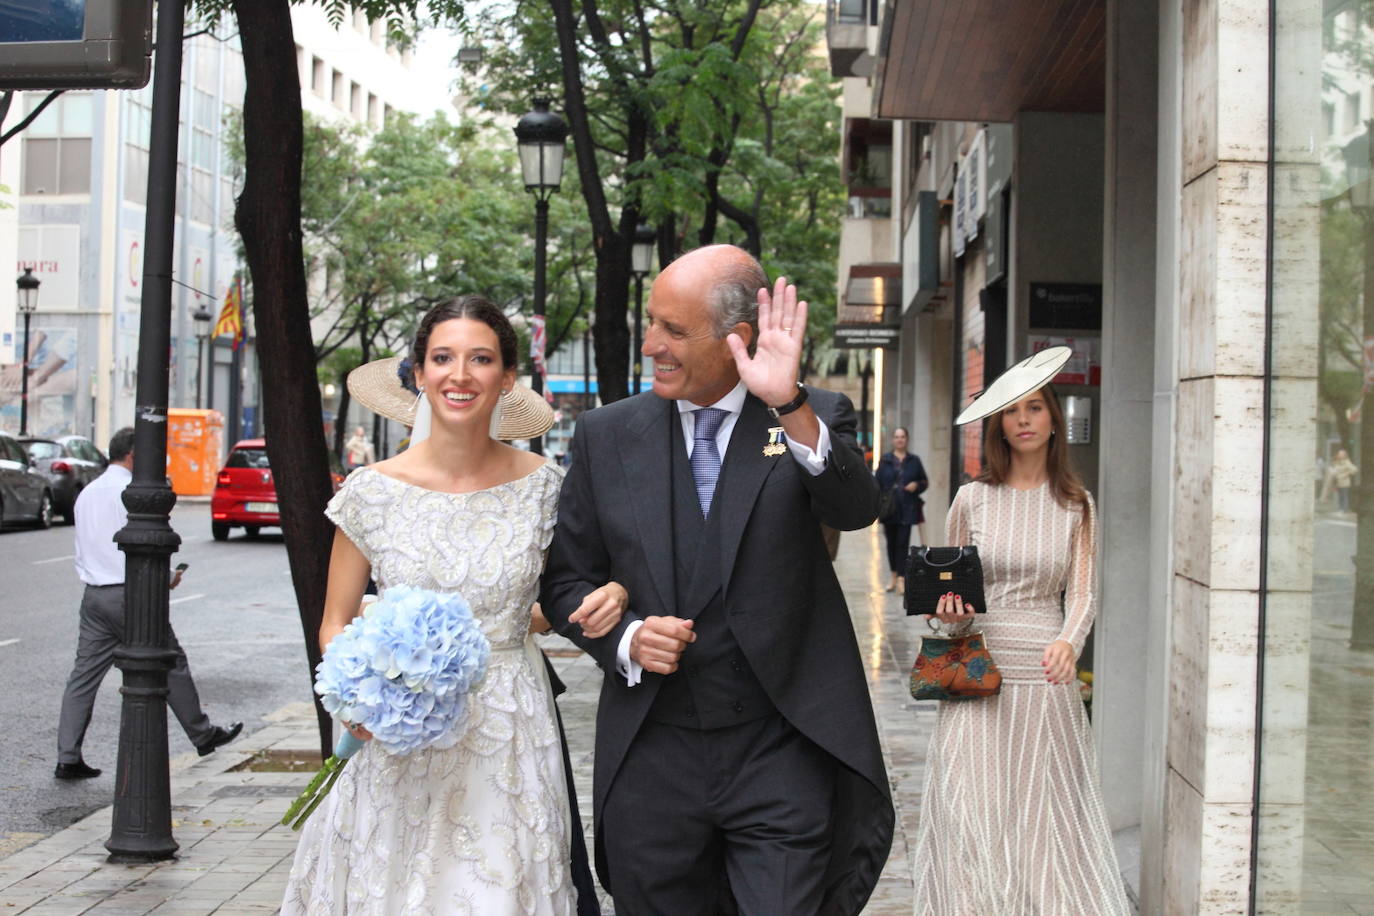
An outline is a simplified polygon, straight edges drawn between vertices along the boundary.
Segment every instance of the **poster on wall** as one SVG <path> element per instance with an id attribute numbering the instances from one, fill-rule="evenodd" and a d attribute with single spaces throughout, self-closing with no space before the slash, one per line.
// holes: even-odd
<path id="1" fill-rule="evenodd" d="M 75 399 L 78 389 L 76 368 L 79 338 L 78 331 L 72 328 L 32 328 L 30 334 L 28 380 L 29 406 L 28 431 L 31 435 L 50 436 L 72 433 L 75 421 Z M 20 425 L 23 367 L 22 362 L 0 365 L 0 428 L 18 432 Z"/>
<path id="2" fill-rule="evenodd" d="M 1028 340 L 1032 354 L 1053 346 L 1066 346 L 1073 350 L 1073 354 L 1060 373 L 1051 380 L 1053 384 L 1068 385 L 1084 385 L 1099 386 L 1101 382 L 1101 338 L 1091 337 L 1065 337 L 1050 335 L 1031 335 Z"/>

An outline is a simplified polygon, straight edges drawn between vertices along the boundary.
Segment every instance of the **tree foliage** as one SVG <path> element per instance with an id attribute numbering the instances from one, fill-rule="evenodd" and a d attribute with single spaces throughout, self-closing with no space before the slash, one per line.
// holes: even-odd
<path id="1" fill-rule="evenodd" d="M 810 333 L 813 339 L 829 335 L 834 315 L 835 268 L 844 196 L 838 168 L 839 120 L 838 83 L 829 76 L 823 55 L 823 8 L 800 0 L 698 4 L 684 0 L 648 5 L 630 0 L 592 0 L 575 5 L 567 0 L 520 0 L 486 9 L 473 19 L 472 32 L 488 51 L 487 66 L 469 82 L 491 106 L 515 115 L 527 109 L 533 95 L 561 95 L 573 138 L 577 180 L 596 247 L 597 367 L 603 401 L 623 394 L 628 337 L 624 330 L 628 278 L 628 247 L 640 218 L 657 225 L 659 262 L 666 264 L 684 250 L 714 242 L 737 243 L 759 256 L 768 272 L 792 277 L 813 305 Z"/>

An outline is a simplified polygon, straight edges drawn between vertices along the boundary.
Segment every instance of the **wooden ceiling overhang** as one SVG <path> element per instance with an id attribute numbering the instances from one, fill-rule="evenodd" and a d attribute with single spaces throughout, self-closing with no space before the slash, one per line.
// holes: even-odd
<path id="1" fill-rule="evenodd" d="M 874 113 L 884 119 L 1010 122 L 1019 111 L 1097 112 L 1105 110 L 1106 0 L 887 0 Z"/>

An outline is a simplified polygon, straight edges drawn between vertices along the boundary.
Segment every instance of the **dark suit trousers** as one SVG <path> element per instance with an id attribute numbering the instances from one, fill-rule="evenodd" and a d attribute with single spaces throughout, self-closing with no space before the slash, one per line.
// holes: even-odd
<path id="1" fill-rule="evenodd" d="M 81 749 L 99 687 L 112 664 L 114 650 L 124 639 L 124 589 L 123 585 L 98 587 L 87 585 L 80 608 L 80 624 L 76 659 L 62 701 L 58 732 L 58 762 L 74 763 L 82 759 Z M 202 709 L 185 654 L 169 627 L 169 648 L 177 653 L 174 665 L 167 673 L 168 704 L 193 745 L 198 746 L 213 737 L 213 726 Z"/>
<path id="2" fill-rule="evenodd" d="M 616 913 L 630 916 L 716 914 L 723 893 L 732 895 L 742 916 L 815 913 L 823 893 L 837 762 L 777 714 L 726 728 L 701 731 L 646 721 L 629 749 L 606 798 L 603 823 L 597 825 L 606 847 Z"/>

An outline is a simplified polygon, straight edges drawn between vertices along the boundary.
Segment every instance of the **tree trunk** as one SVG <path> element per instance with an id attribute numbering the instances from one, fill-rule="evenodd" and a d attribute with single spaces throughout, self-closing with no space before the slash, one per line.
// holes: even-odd
<path id="1" fill-rule="evenodd" d="M 639 218 L 637 205 L 622 206 L 618 229 L 611 220 L 593 144 L 581 71 L 581 52 L 577 42 L 578 16 L 572 0 L 550 0 L 558 37 L 564 90 L 564 106 L 574 146 L 574 152 L 589 222 L 592 227 L 596 260 L 595 321 L 595 349 L 599 396 L 603 405 L 627 396 L 630 337 L 627 321 L 629 301 L 630 247 Z M 646 157 L 647 121 L 641 111 L 627 111 L 627 135 L 626 164 L 631 167 Z"/>
<path id="2" fill-rule="evenodd" d="M 308 309 L 301 232 L 302 110 L 290 8 L 287 0 L 234 0 L 246 75 L 243 120 L 246 168 L 244 189 L 235 209 L 235 224 L 242 239 L 254 291 L 253 302 L 261 370 L 266 443 L 276 485 L 281 522 L 302 627 L 307 663 L 304 673 L 309 685 L 321 655 L 318 644 L 333 527 L 322 512 L 332 493 Z M 316 704 L 322 755 L 330 752 L 331 721 L 310 689 Z"/>
<path id="3" fill-rule="evenodd" d="M 344 450 L 345 442 L 352 432 L 347 429 L 346 421 L 351 403 L 351 396 L 347 387 L 348 370 L 340 372 L 336 380 L 339 392 L 339 407 L 335 420 L 333 451 L 342 460 L 346 460 Z"/>

